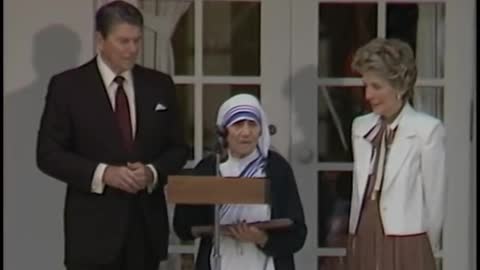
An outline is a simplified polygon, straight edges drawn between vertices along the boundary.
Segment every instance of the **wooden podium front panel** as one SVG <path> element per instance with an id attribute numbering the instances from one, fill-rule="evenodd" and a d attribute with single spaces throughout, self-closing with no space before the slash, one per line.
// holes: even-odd
<path id="1" fill-rule="evenodd" d="M 268 192 L 269 191 L 268 180 L 261 178 L 226 178 L 214 176 L 168 176 L 168 183 L 166 188 L 167 192 L 167 199 L 169 203 L 184 204 L 258 204 L 268 203 L 269 199 Z"/>

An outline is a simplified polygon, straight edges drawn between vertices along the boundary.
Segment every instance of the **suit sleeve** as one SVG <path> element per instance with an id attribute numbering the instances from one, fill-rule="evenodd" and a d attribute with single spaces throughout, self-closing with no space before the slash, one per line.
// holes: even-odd
<path id="1" fill-rule="evenodd" d="M 169 99 L 168 109 L 170 114 L 168 120 L 169 121 L 168 125 L 169 129 L 164 131 L 167 133 L 168 146 L 166 150 L 159 154 L 157 158 L 151 162 L 155 169 L 158 175 L 158 182 L 156 186 L 162 188 L 166 183 L 167 175 L 175 173 L 183 167 L 186 161 L 188 153 L 187 144 L 186 146 L 184 133 L 178 112 L 178 105 L 175 90 L 175 86 L 170 76 L 168 76 L 166 88 Z"/>
<path id="2" fill-rule="evenodd" d="M 173 221 L 174 230 L 178 237 L 183 240 L 192 240 L 195 238 L 192 234 L 191 229 L 193 226 L 204 225 L 212 225 L 212 205 L 196 205 L 180 204 L 175 206 Z M 203 160 L 195 167 L 193 174 L 196 175 L 207 175 L 208 168 L 209 166 L 207 160 Z"/>
<path id="3" fill-rule="evenodd" d="M 424 188 L 424 193 L 428 214 L 428 222 L 429 228 L 428 233 L 432 247 L 436 251 L 439 247 L 440 236 L 444 219 L 445 205 L 446 180 L 445 163 L 446 158 L 445 151 L 445 131 L 443 125 L 438 121 L 432 130 L 427 136 L 422 147 L 421 158 L 421 171 Z"/>
<path id="4" fill-rule="evenodd" d="M 68 91 L 65 91 L 65 83 L 60 83 L 58 77 L 53 77 L 50 81 L 48 87 L 44 110 L 41 119 L 37 140 L 36 157 L 37 165 L 41 171 L 52 177 L 60 180 L 75 188 L 87 192 L 91 192 L 91 182 L 93 175 L 98 163 L 84 158 L 76 154 L 72 150 L 72 139 L 74 135 L 69 110 L 68 101 Z"/>
<path id="5" fill-rule="evenodd" d="M 293 221 L 293 225 L 289 229 L 285 230 L 272 231 L 268 232 L 268 239 L 264 247 L 259 247 L 267 255 L 275 257 L 288 256 L 300 250 L 303 246 L 306 238 L 307 228 L 305 224 L 303 208 L 301 202 L 298 191 L 293 172 L 290 166 L 286 161 L 282 160 L 280 167 L 281 166 L 285 168 L 283 170 L 285 179 L 284 181 L 285 185 L 286 197 L 285 210 L 279 210 L 285 214 L 284 217 L 289 218 Z M 280 179 L 272 179 L 272 181 L 280 181 Z"/>

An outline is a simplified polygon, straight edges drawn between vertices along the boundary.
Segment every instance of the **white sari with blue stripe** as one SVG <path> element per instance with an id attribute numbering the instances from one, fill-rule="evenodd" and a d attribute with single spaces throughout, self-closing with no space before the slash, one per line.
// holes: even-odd
<path id="1" fill-rule="evenodd" d="M 270 135 L 268 132 L 268 124 L 264 112 L 257 99 L 252 96 L 241 94 L 233 97 L 223 104 L 219 110 L 219 113 L 216 124 L 225 128 L 232 124 L 241 120 L 253 120 L 260 124 L 262 129 L 262 133 L 259 139 L 257 147 L 252 153 L 241 159 L 233 157 L 229 153 L 226 161 L 220 164 L 220 172 L 222 176 L 227 177 L 266 178 L 265 169 L 269 145 L 270 147 Z M 274 270 L 273 258 L 267 256 L 253 243 L 237 241 L 233 238 L 225 236 L 220 236 L 221 270 Z M 221 206 L 220 211 L 220 224 L 230 224 L 234 223 L 264 221 L 271 219 L 271 210 L 269 204 L 226 204 Z M 211 263 L 214 259 L 211 257 Z"/>

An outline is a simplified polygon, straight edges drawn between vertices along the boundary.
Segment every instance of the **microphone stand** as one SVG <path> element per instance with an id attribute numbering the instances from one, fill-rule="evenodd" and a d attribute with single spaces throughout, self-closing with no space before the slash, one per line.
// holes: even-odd
<path id="1" fill-rule="evenodd" d="M 214 204 L 214 227 L 213 252 L 212 256 L 213 262 L 213 270 L 221 270 L 221 265 L 220 242 L 220 204 Z M 216 176 L 221 176 L 220 169 L 220 163 L 224 154 L 225 149 L 224 148 L 225 146 L 223 142 L 224 139 L 222 135 L 219 135 L 218 143 L 215 155 L 216 155 L 216 162 L 215 164 Z"/>

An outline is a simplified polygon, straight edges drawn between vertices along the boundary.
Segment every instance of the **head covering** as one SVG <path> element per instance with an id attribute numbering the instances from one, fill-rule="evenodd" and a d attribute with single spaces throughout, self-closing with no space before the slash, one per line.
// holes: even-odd
<path id="1" fill-rule="evenodd" d="M 255 96 L 247 94 L 238 94 L 225 101 L 218 110 L 217 119 L 216 123 L 218 127 L 225 129 L 239 121 L 246 120 L 251 120 L 256 122 L 261 128 L 261 134 L 258 140 L 257 147 L 263 158 L 267 157 L 271 142 L 271 139 L 268 127 L 269 125 L 266 115 L 258 100 Z"/>

